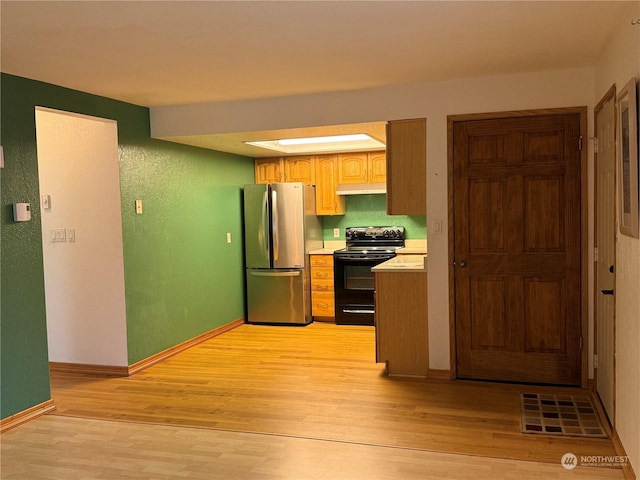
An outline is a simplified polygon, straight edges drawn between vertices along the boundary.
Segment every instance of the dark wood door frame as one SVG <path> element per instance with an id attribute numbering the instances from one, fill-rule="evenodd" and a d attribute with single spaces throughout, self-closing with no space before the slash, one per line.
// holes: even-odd
<path id="1" fill-rule="evenodd" d="M 558 108 L 457 115 L 447 116 L 448 126 L 448 233 L 449 287 L 450 359 L 451 377 L 456 378 L 456 338 L 455 271 L 454 267 L 455 255 L 454 181 L 453 160 L 453 125 L 457 122 L 473 120 L 483 120 L 503 118 L 512 118 L 542 115 L 580 114 L 580 133 L 582 145 L 581 152 L 581 205 L 583 216 L 581 227 L 581 324 L 583 343 L 581 362 L 581 388 L 587 388 L 588 380 L 588 313 L 589 296 L 588 281 L 588 240 L 589 236 L 588 225 L 588 211 L 587 144 L 587 107 L 569 107 L 567 108 Z"/>

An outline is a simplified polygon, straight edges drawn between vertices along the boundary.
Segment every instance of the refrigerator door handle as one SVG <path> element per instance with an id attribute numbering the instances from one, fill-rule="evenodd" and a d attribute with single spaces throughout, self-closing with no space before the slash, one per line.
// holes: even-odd
<path id="1" fill-rule="evenodd" d="M 278 215 L 278 207 L 277 192 L 274 190 L 272 190 L 272 213 L 273 223 L 272 227 L 273 235 L 273 258 L 274 262 L 278 260 L 279 254 L 278 250 L 279 244 Z"/>
<path id="2" fill-rule="evenodd" d="M 267 229 L 268 207 L 268 190 L 263 194 L 262 210 L 260 230 L 258 234 L 258 239 L 260 247 L 264 246 L 264 251 L 268 257 L 269 245 L 269 235 Z"/>
<path id="3" fill-rule="evenodd" d="M 252 276 L 261 277 L 296 277 L 301 275 L 302 271 L 299 270 L 295 271 L 276 272 L 256 271 L 251 271 L 248 273 Z"/>

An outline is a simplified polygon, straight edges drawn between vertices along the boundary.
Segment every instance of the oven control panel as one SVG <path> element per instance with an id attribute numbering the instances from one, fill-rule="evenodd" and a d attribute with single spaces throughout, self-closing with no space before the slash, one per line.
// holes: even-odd
<path id="1" fill-rule="evenodd" d="M 346 241 L 355 240 L 366 240 L 389 239 L 394 239 L 401 240 L 405 238 L 405 229 L 401 226 L 391 226 L 387 227 L 347 227 L 345 231 Z"/>

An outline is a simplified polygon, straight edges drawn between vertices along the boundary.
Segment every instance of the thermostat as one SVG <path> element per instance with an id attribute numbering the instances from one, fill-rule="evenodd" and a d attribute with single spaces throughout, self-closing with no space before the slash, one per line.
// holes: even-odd
<path id="1" fill-rule="evenodd" d="M 31 221 L 31 209 L 29 203 L 13 203 L 14 222 L 18 222 Z"/>

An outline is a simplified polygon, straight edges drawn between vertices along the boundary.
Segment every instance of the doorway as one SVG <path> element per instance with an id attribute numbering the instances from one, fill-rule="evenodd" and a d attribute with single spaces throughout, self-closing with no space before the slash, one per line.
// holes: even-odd
<path id="1" fill-rule="evenodd" d="M 124 367 L 128 366 L 122 229 L 118 153 L 117 123 L 111 120 L 37 107 L 35 113 L 39 184 L 41 203 L 42 239 L 49 362 L 51 366 L 113 366 Z"/>
<path id="2" fill-rule="evenodd" d="M 451 210 L 453 233 L 450 248 L 454 288 L 452 299 L 455 325 L 454 340 L 457 378 L 576 385 L 584 383 L 583 327 L 585 256 L 586 221 L 582 218 L 586 175 L 581 133 L 585 130 L 586 109 L 579 108 L 450 117 L 450 184 L 452 188 Z"/>
<path id="3" fill-rule="evenodd" d="M 616 123 L 615 106 L 616 89 L 613 85 L 594 110 L 596 139 L 595 144 L 595 246 L 597 253 L 595 260 L 595 330 L 596 344 L 594 360 L 594 367 L 596 382 L 596 389 L 610 422 L 614 426 L 615 416 L 615 292 L 615 263 L 616 227 L 615 184 L 616 153 L 615 146 Z"/>

